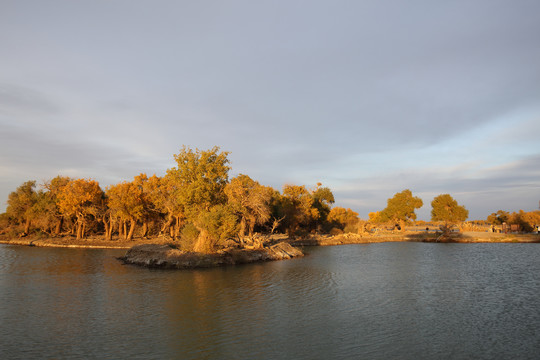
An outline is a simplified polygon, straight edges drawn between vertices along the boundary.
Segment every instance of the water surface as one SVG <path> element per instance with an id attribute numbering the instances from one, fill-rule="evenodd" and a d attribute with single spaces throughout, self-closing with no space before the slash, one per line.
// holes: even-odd
<path id="1" fill-rule="evenodd" d="M 124 253 L 120 250 L 58 249 L 0 245 L 0 354 L 6 359 L 60 358 L 259 359 L 342 359 L 359 358 L 382 359 L 431 359 L 435 358 L 468 359 L 535 359 L 540 352 L 540 246 L 536 244 L 463 244 L 384 243 L 378 244 L 307 248 L 309 256 L 299 259 L 212 269 L 180 271 L 150 270 L 121 264 L 114 258 Z"/>

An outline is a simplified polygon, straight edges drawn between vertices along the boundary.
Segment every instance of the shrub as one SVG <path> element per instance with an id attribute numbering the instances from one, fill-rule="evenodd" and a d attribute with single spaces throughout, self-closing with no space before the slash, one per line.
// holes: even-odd
<path id="1" fill-rule="evenodd" d="M 180 243 L 181 250 L 188 251 L 192 251 L 196 240 L 200 233 L 198 229 L 191 223 L 188 223 L 182 227 L 180 234 L 181 244 Z"/>

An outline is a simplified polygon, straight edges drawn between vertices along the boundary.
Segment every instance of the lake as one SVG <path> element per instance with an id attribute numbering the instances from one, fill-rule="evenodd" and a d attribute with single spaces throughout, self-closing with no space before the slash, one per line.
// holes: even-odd
<path id="1" fill-rule="evenodd" d="M 531 359 L 540 357 L 540 244 L 472 244 L 380 243 L 376 244 L 305 248 L 309 256 L 291 260 L 199 270 L 151 270 L 122 264 L 114 258 L 123 254 L 122 250 L 43 248 L 0 245 L 0 353 L 3 359 L 87 359 L 92 358 L 173 359 Z"/>

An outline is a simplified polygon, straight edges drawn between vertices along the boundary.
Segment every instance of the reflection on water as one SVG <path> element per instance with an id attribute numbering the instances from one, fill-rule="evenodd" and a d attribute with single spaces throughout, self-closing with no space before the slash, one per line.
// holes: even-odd
<path id="1" fill-rule="evenodd" d="M 173 358 L 199 359 L 222 358 L 310 359 L 386 358 L 535 358 L 540 348 L 540 246 L 536 244 L 455 244 L 385 243 L 379 244 L 309 248 L 310 255 L 302 259 L 211 269 L 180 271 L 151 270 L 122 265 L 114 258 L 124 252 L 120 250 L 51 249 L 0 245 L 0 354 L 5 358 Z"/>

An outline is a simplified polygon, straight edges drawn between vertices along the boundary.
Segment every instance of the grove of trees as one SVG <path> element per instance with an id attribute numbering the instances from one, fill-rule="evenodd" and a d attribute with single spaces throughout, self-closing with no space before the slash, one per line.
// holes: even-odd
<path id="1" fill-rule="evenodd" d="M 416 220 L 415 210 L 422 207 L 423 201 L 407 189 L 397 193 L 388 199 L 386 208 L 369 214 L 369 221 L 360 220 L 354 211 L 333 205 L 335 200 L 331 190 L 319 183 L 312 190 L 304 185 L 285 184 L 281 191 L 263 185 L 242 173 L 229 180 L 230 165 L 227 153 L 215 147 L 206 151 L 184 147 L 174 157 L 176 165 L 166 171 L 164 176 L 140 174 L 131 181 L 126 181 L 101 189 L 97 181 L 90 179 L 75 179 L 59 175 L 36 188 L 36 181 L 26 181 L 8 196 L 6 214 L 0 214 L 0 229 L 5 233 L 7 228 L 24 235 L 37 231 L 48 236 L 72 235 L 81 240 L 89 235 L 100 236 L 107 240 L 142 238 L 162 236 L 178 242 L 178 246 L 185 250 L 212 252 L 224 245 L 255 246 L 254 234 L 281 232 L 293 237 L 317 233 L 339 234 L 345 232 L 362 233 L 378 226 L 389 226 L 402 229 Z M 448 194 L 441 194 L 432 200 L 432 221 L 448 224 L 457 224 L 467 219 L 469 212 Z M 511 214 L 500 210 L 487 218 L 490 223 L 515 222 L 532 225 L 540 222 L 540 212 Z"/>
<path id="2" fill-rule="evenodd" d="M 502 225 L 506 223 L 508 225 L 517 225 L 521 231 L 528 232 L 535 230 L 535 227 L 540 225 L 540 211 L 534 211 L 526 212 L 522 210 L 515 212 L 510 213 L 503 210 L 499 210 L 491 214 L 487 218 L 487 223 L 494 225 Z"/>
<path id="3" fill-rule="evenodd" d="M 183 249 L 210 253 L 223 244 L 232 241 L 244 246 L 253 244 L 254 232 L 286 232 L 291 236 L 303 235 L 315 231 L 326 232 L 330 225 L 328 218 L 334 198 L 330 189 L 319 184 L 312 190 L 303 185 L 285 185 L 281 193 L 273 188 L 262 185 L 243 173 L 229 180 L 230 169 L 228 154 L 215 147 L 209 150 L 195 150 L 184 147 L 175 156 L 176 166 L 167 170 L 163 177 L 140 174 L 131 181 L 126 181 L 101 189 L 97 181 L 89 179 L 75 179 L 59 176 L 45 183 L 40 189 L 36 189 L 36 181 L 27 181 L 10 194 L 6 213 L 2 215 L 2 221 L 22 230 L 22 235 L 30 234 L 32 228 L 44 234 L 54 236 L 70 234 L 81 240 L 89 235 L 102 236 L 107 240 L 115 238 L 130 240 L 137 234 L 140 238 L 162 236 L 178 241 Z M 332 219 L 332 225 L 340 226 L 339 221 Z"/>

